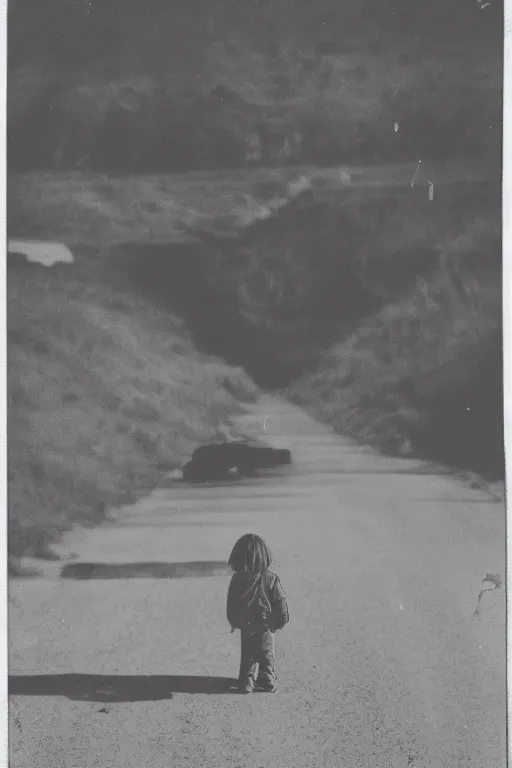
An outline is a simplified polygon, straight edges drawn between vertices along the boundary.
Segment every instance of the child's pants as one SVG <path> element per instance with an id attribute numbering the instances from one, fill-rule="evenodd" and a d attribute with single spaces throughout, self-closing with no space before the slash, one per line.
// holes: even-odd
<path id="1" fill-rule="evenodd" d="M 261 682 L 267 683 L 271 683 L 275 682 L 274 658 L 274 636 L 270 631 L 260 632 L 252 634 L 241 630 L 241 658 L 239 680 L 242 684 L 246 683 L 250 676 L 255 682 L 258 678 Z"/>

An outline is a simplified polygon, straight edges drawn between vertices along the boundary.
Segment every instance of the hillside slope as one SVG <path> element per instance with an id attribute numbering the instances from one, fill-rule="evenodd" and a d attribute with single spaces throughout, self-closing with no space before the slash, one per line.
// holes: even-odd
<path id="1" fill-rule="evenodd" d="M 309 407 L 343 435 L 349 435 L 389 452 L 407 455 L 413 453 L 461 468 L 477 471 L 492 479 L 502 479 L 504 474 L 503 413 L 503 354 L 501 300 L 501 244 L 499 232 L 487 229 L 480 224 L 444 246 L 440 265 L 428 278 L 419 278 L 413 288 L 372 316 L 365 319 L 353 334 L 321 354 L 314 367 L 295 382 L 290 389 L 292 399 Z"/>
<path id="2" fill-rule="evenodd" d="M 112 249 L 111 257 L 130 277 L 136 290 L 182 314 L 200 346 L 244 366 L 264 387 L 283 387 L 316 361 L 320 351 L 353 333 L 368 317 L 405 296 L 419 276 L 427 277 L 435 272 L 448 242 L 478 237 L 480 227 L 500 240 L 499 189 L 495 184 L 451 185 L 437 191 L 435 201 L 429 201 L 426 188 L 348 188 L 338 191 L 317 189 L 307 190 L 275 213 L 246 227 L 236 238 L 196 232 L 196 242 L 181 244 L 128 243 Z M 499 267 L 493 260 L 492 268 L 499 283 Z"/>
<path id="3" fill-rule="evenodd" d="M 293 398 L 310 407 L 338 431 L 391 452 L 410 452 L 497 478 L 503 475 L 500 188 L 495 182 L 439 185 L 431 202 L 424 184 L 414 191 L 407 185 L 333 185 L 324 178 L 294 188 L 301 176 L 243 173 L 220 176 L 174 176 L 123 180 L 78 176 L 11 178 L 10 233 L 62 237 L 70 245 L 78 241 L 85 256 L 73 267 L 9 269 L 10 527 L 12 551 L 44 553 L 51 537 L 72 520 L 98 520 L 106 504 L 119 502 L 124 493 L 156 481 L 163 468 L 174 467 L 198 439 L 213 434 L 216 424 L 237 404 L 222 385 L 227 368 L 195 352 L 192 344 L 244 367 L 264 387 L 288 387 Z M 242 393 L 252 387 L 244 375 L 236 373 Z"/>
<path id="4" fill-rule="evenodd" d="M 121 285 L 119 276 L 112 280 L 91 258 L 82 256 L 75 265 L 47 269 L 12 258 L 8 268 L 9 551 L 13 555 L 34 554 L 40 557 L 49 556 L 48 544 L 73 523 L 93 524 L 103 518 L 107 506 L 129 501 L 146 488 L 154 487 L 164 472 L 175 468 L 200 440 L 215 437 L 219 427 L 239 406 L 232 392 L 242 399 L 253 399 L 256 389 L 245 374 L 195 350 L 181 320 L 154 307 Z"/>

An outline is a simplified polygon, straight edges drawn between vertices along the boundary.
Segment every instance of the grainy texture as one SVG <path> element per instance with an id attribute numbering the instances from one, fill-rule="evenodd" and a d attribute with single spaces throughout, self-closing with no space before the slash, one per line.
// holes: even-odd
<path id="1" fill-rule="evenodd" d="M 382 189 L 387 196 L 397 189 L 410 189 L 410 181 L 417 167 L 415 162 L 382 166 L 351 166 L 321 168 L 306 166 L 209 171 L 192 173 L 120 177 L 78 172 L 70 173 L 49 173 L 11 174 L 8 181 L 9 208 L 7 225 L 10 237 L 55 239 L 69 246 L 83 245 L 104 248 L 131 243 L 156 244 L 177 244 L 197 241 L 205 234 L 235 236 L 251 225 L 268 218 L 307 191 L 319 198 L 364 190 L 365 197 Z M 439 188 L 454 185 L 488 182 L 499 183 L 502 170 L 498 163 L 471 157 L 471 160 L 425 163 L 416 185 L 416 191 L 428 203 L 428 179 Z"/>
<path id="2" fill-rule="evenodd" d="M 236 677 L 239 657 L 239 636 L 229 634 L 224 611 L 229 575 L 213 575 L 208 578 L 75 580 L 58 578 L 62 563 L 46 563 L 44 578 L 11 582 L 11 768 L 126 768 L 182 766 L 222 768 L 380 768 L 498 768 L 505 760 L 505 614 L 503 589 L 484 594 L 479 617 L 473 615 L 484 574 L 504 574 L 504 510 L 482 492 L 468 490 L 450 476 L 429 475 L 425 464 L 380 457 L 334 435 L 293 406 L 266 396 L 241 422 L 256 435 L 265 426 L 265 439 L 292 449 L 294 464 L 271 477 L 227 486 L 165 489 L 135 506 L 118 511 L 116 522 L 66 538 L 65 549 L 82 561 L 107 564 L 155 561 L 217 563 L 226 559 L 237 536 L 252 530 L 269 541 L 290 603 L 291 624 L 277 637 L 277 665 L 281 692 L 274 696 L 258 694 L 242 697 L 221 691 L 222 684 L 208 677 Z M 203 682 L 170 676 L 204 675 Z"/>
<path id="3" fill-rule="evenodd" d="M 166 471 L 179 466 L 200 441 L 215 439 L 227 416 L 238 408 L 238 400 L 255 398 L 256 388 L 244 372 L 197 351 L 181 320 L 116 285 L 116 276 L 99 275 L 94 263 L 77 258 L 77 264 L 49 268 L 26 264 L 21 256 L 8 268 L 9 508 L 9 553 L 18 557 L 33 553 L 49 557 L 48 545 L 73 523 L 94 524 L 103 519 L 106 507 L 134 500 L 136 493 L 155 487 Z"/>

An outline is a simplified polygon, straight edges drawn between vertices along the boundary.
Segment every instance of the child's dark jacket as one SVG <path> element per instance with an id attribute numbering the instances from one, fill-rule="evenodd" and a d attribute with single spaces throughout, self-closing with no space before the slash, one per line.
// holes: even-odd
<path id="1" fill-rule="evenodd" d="M 255 580 L 257 574 L 250 572 L 240 572 L 233 573 L 228 591 L 227 604 L 227 619 L 231 626 L 243 630 L 250 630 L 247 620 L 252 595 L 251 586 Z M 272 631 L 282 629 L 289 620 L 288 608 L 285 595 L 278 577 L 270 571 L 265 571 L 262 575 L 261 584 L 263 596 L 267 598 L 269 607 L 268 620 L 263 628 Z"/>

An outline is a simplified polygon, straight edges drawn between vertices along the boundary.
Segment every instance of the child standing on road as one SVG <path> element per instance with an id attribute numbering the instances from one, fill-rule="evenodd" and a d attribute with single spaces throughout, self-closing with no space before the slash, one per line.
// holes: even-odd
<path id="1" fill-rule="evenodd" d="M 241 659 L 239 675 L 239 690 L 244 693 L 250 693 L 256 688 L 268 692 L 277 691 L 274 664 L 274 633 L 285 626 L 289 619 L 287 602 L 278 577 L 268 569 L 272 562 L 270 550 L 262 539 L 254 534 L 246 534 L 237 541 L 231 553 L 228 563 L 234 572 L 228 591 L 227 602 L 227 618 L 232 628 L 241 629 Z"/>

